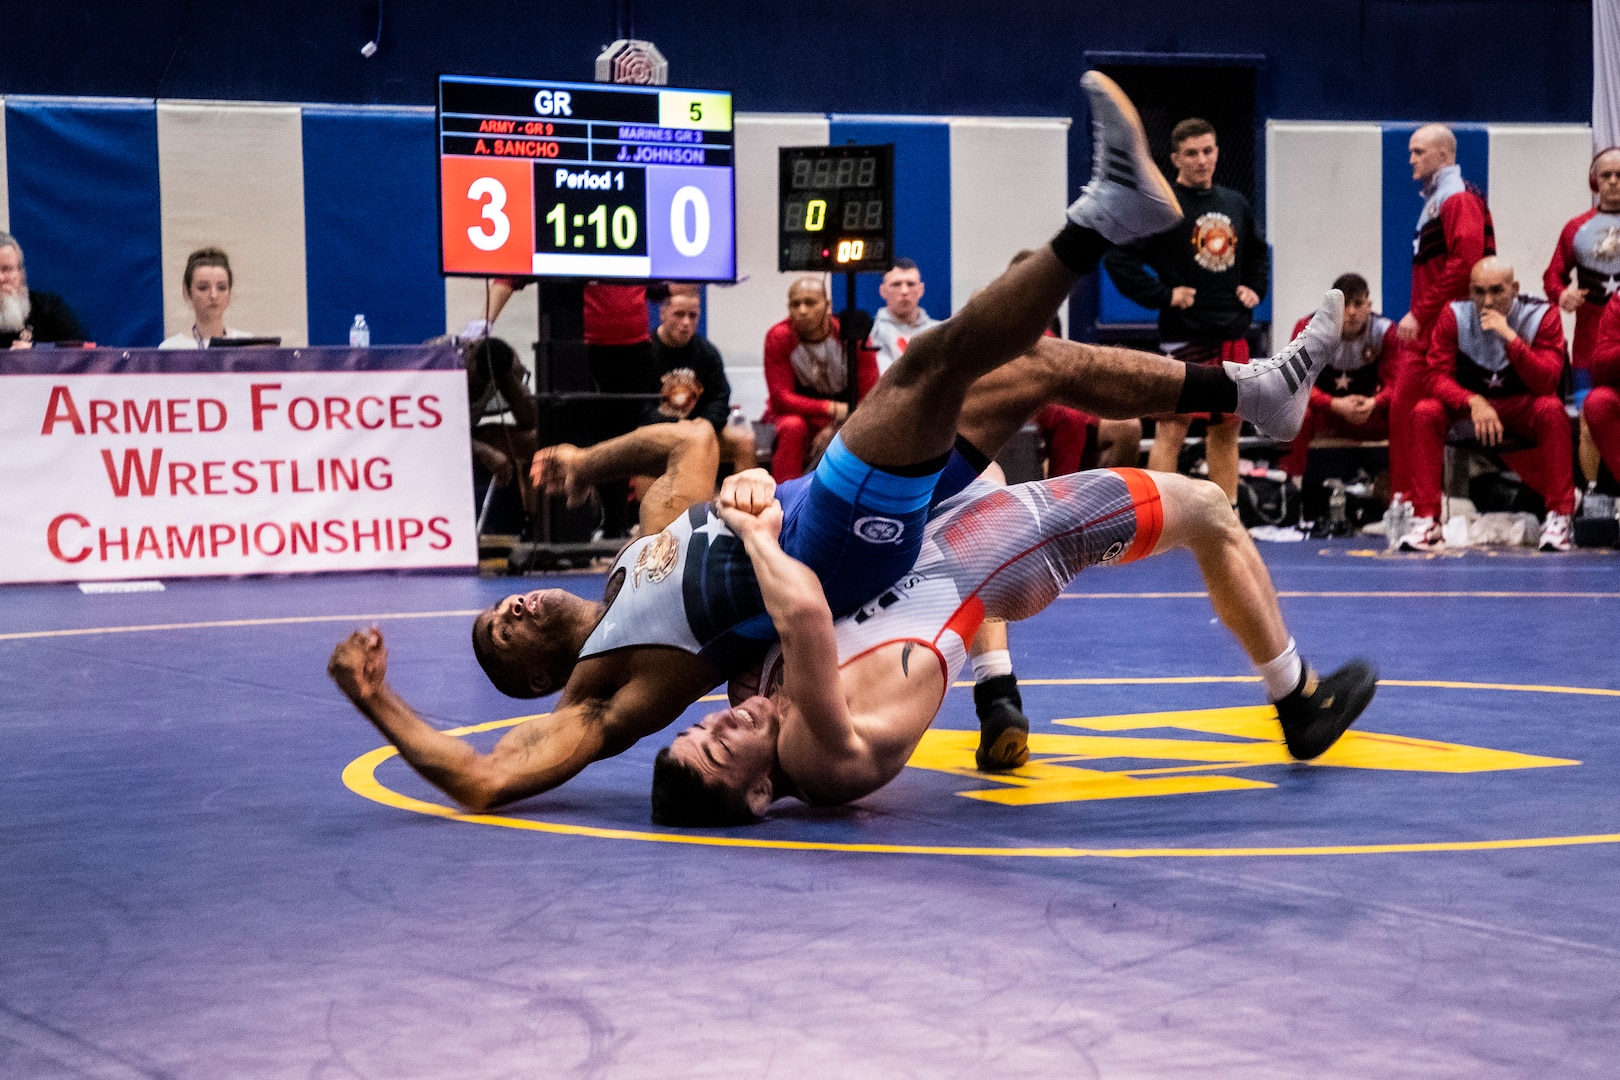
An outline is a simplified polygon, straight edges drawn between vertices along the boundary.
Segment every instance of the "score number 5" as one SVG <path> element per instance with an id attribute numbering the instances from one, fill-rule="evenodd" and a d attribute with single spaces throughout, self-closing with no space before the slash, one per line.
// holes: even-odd
<path id="1" fill-rule="evenodd" d="M 467 190 L 467 198 L 475 203 L 490 200 L 481 207 L 481 218 L 489 225 L 488 232 L 483 225 L 469 226 L 466 231 L 469 240 L 479 251 L 490 252 L 500 249 L 511 236 L 511 219 L 503 212 L 507 201 L 506 187 L 498 180 L 487 175 L 474 180 Z"/>

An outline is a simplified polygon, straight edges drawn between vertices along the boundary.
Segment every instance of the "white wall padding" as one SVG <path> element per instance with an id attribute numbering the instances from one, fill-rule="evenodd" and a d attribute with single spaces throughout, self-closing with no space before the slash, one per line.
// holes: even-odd
<path id="1" fill-rule="evenodd" d="M 1274 340 L 1285 341 L 1296 320 L 1312 312 L 1335 278 L 1348 271 L 1367 278 L 1375 310 L 1382 310 L 1382 128 L 1375 124 L 1272 122 L 1267 123 L 1267 238 L 1273 249 L 1273 284 Z"/>
<path id="2" fill-rule="evenodd" d="M 279 335 L 288 346 L 308 344 L 301 109 L 297 106 L 161 101 L 156 105 L 160 179 L 165 335 L 189 330 L 193 315 L 182 294 L 181 279 L 188 253 L 204 245 L 221 246 L 230 257 L 234 277 L 233 300 L 226 320 L 231 327 L 256 334 Z"/>
<path id="3" fill-rule="evenodd" d="M 1488 201 L 1492 212 L 1498 253 L 1512 261 L 1525 294 L 1543 294 L 1542 278 L 1563 227 L 1569 219 L 1592 207 L 1592 196 L 1587 183 L 1593 133 L 1585 125 L 1492 125 L 1489 129 Z"/>
<path id="4" fill-rule="evenodd" d="M 786 317 L 787 287 L 796 275 L 777 273 L 778 149 L 784 146 L 827 145 L 830 121 L 822 114 L 739 114 L 735 117 L 735 164 L 738 285 L 707 288 L 707 333 L 723 356 L 734 403 L 741 404 L 750 417 L 756 417 L 764 410 L 765 394 L 762 371 L 763 338 L 770 326 Z"/>
<path id="5" fill-rule="evenodd" d="M 1067 140 L 1070 121 L 1065 118 L 950 118 L 951 296 L 953 307 L 959 311 L 973 293 L 997 277 L 1020 249 L 1037 247 L 1046 242 L 1061 228 L 1067 193 Z"/>

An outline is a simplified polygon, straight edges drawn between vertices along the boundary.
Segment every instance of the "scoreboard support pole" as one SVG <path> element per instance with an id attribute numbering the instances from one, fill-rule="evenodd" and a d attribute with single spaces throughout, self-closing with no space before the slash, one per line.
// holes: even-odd
<path id="1" fill-rule="evenodd" d="M 860 402 L 859 377 L 860 351 L 873 329 L 873 317 L 856 305 L 856 270 L 846 270 L 846 309 L 839 314 L 840 334 L 846 353 L 846 390 L 848 411 L 851 416 Z"/>
<path id="2" fill-rule="evenodd" d="M 537 445 L 542 448 L 567 441 L 587 445 L 595 440 L 595 405 L 603 402 L 628 399 L 644 400 L 644 396 L 596 393 L 588 368 L 583 319 L 584 281 L 563 279 L 537 281 L 538 337 L 534 345 L 538 415 Z M 596 558 L 613 558 L 624 545 L 623 539 L 590 540 L 594 519 L 591 509 L 568 510 L 563 499 L 537 492 L 537 513 L 531 517 L 523 539 L 509 552 L 507 572 L 514 575 L 589 567 Z"/>

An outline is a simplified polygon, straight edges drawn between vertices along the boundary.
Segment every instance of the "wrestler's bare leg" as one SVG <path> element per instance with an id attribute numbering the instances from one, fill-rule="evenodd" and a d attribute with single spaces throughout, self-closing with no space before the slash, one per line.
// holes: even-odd
<path id="1" fill-rule="evenodd" d="M 1257 665 L 1270 661 L 1286 650 L 1290 639 L 1270 576 L 1259 553 L 1217 484 L 1176 474 L 1155 474 L 1153 479 L 1162 496 L 1164 524 L 1154 555 L 1178 546 L 1190 549 L 1197 561 L 1216 614 Z"/>
<path id="2" fill-rule="evenodd" d="M 953 318 L 919 334 L 844 425 L 841 436 L 848 449 L 869 466 L 901 468 L 941 456 L 951 450 L 957 431 L 958 417 L 970 386 L 980 377 L 1034 348 L 1077 277 L 1047 246 L 1014 265 L 972 299 Z"/>
<path id="3" fill-rule="evenodd" d="M 1106 419 L 1130 419 L 1155 413 L 1174 411 L 1186 377 L 1187 364 L 1155 354 L 1044 337 L 1029 352 L 974 381 L 965 397 L 958 422 L 958 432 L 983 453 L 993 457 L 1038 410 L 1053 402 L 1074 407 Z"/>

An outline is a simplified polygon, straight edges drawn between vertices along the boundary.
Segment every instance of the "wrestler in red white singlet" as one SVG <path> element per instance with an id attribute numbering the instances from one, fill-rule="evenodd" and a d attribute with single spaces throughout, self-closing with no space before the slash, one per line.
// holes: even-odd
<path id="1" fill-rule="evenodd" d="M 733 688 L 733 699 L 759 689 L 733 707 L 710 715 L 658 754 L 654 772 L 653 815 L 663 825 L 747 824 L 783 795 L 822 805 L 845 803 L 878 789 L 900 772 L 930 725 L 984 618 L 1025 619 L 1044 609 L 1086 566 L 1122 564 L 1178 546 L 1194 551 L 1217 612 L 1246 648 L 1277 707 L 1289 753 L 1301 760 L 1321 755 L 1372 699 L 1376 675 L 1358 660 L 1322 680 L 1301 660 L 1283 622 L 1265 565 L 1216 484 L 1177 475 L 1122 469 L 1072 474 L 1003 489 L 979 480 L 940 505 L 929 522 L 915 570 L 860 609 L 834 624 L 813 573 L 783 553 L 775 540 L 772 508 L 755 517 L 722 495 L 721 515 L 746 546 L 769 611 L 780 632 L 780 647 L 767 656 L 757 688 Z"/>

